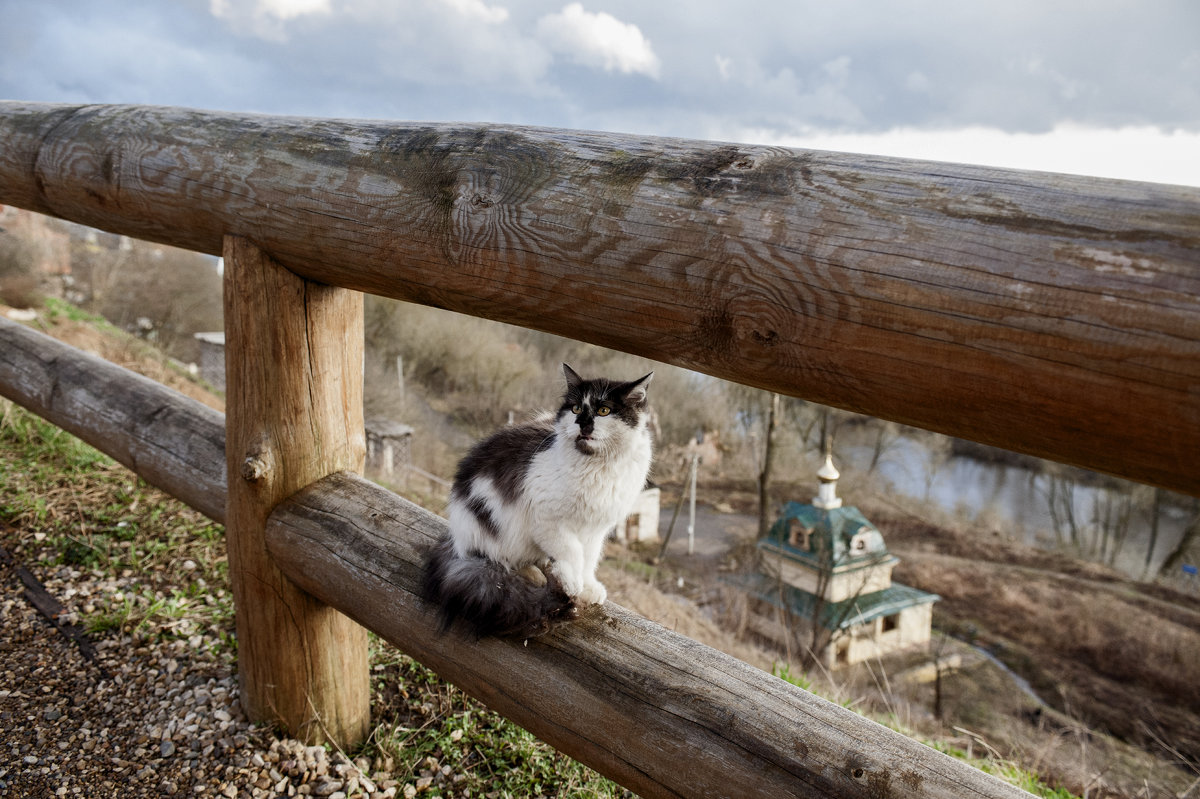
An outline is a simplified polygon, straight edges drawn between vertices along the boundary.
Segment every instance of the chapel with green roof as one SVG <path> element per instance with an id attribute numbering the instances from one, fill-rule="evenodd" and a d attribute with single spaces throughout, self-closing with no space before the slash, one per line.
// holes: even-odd
<path id="1" fill-rule="evenodd" d="M 843 505 L 835 490 L 839 474 L 829 454 L 818 473 L 819 493 L 810 503 L 787 502 L 772 527 L 758 542 L 758 570 L 737 580 L 754 597 L 790 612 L 796 620 L 809 624 L 819 623 L 833 634 L 824 656 L 827 667 L 834 668 L 921 646 L 930 640 L 933 603 L 940 597 L 892 581 L 891 574 L 899 559 L 889 553 L 880 532 L 857 507 Z"/>

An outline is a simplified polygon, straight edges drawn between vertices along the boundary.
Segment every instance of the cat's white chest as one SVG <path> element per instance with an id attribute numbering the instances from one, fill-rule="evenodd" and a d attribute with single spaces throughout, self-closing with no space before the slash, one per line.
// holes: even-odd
<path id="1" fill-rule="evenodd" d="M 648 437 L 639 437 L 614 457 L 604 458 L 563 450 L 535 465 L 529 485 L 536 515 L 546 517 L 543 522 L 576 529 L 580 532 L 606 531 L 630 511 L 644 485 L 651 458 Z"/>

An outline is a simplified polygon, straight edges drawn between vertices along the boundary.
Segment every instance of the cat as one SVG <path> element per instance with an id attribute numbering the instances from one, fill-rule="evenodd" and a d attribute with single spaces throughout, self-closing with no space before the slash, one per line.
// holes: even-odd
<path id="1" fill-rule="evenodd" d="M 570 366 L 562 364 L 566 387 L 559 410 L 501 429 L 476 444 L 460 462 L 449 498 L 449 534 L 434 547 L 425 563 L 425 597 L 439 607 L 443 634 L 458 621 L 477 636 L 495 635 L 531 638 L 578 616 L 578 607 L 604 603 L 608 591 L 594 576 L 608 533 L 629 514 L 646 481 L 652 457 L 647 390 L 654 372 L 631 382 L 581 378 Z"/>

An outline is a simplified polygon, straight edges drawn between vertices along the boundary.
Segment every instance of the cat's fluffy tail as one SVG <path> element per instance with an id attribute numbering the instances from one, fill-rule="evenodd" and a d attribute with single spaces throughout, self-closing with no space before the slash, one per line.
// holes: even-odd
<path id="1" fill-rule="evenodd" d="M 492 635 L 530 638 L 543 634 L 559 623 L 574 619 L 577 614 L 575 604 L 552 574 L 546 574 L 547 582 L 540 586 L 501 565 L 478 554 L 459 557 L 450 538 L 444 538 L 431 551 L 426 563 L 424 579 L 424 598 L 438 606 L 443 634 L 458 621 L 477 637 Z"/>

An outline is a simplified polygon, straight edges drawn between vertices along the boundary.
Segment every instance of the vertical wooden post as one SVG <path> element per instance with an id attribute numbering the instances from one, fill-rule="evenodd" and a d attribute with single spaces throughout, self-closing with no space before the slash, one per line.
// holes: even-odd
<path id="1" fill-rule="evenodd" d="M 265 550 L 264 531 L 267 518 L 277 503 L 314 481 L 339 470 L 362 471 L 365 450 L 362 408 L 363 312 L 361 293 L 306 281 L 278 265 L 252 242 L 239 237 L 224 237 L 224 294 L 227 386 L 226 453 L 229 486 L 226 525 L 230 575 L 235 601 L 241 703 L 252 720 L 280 723 L 290 734 L 314 744 L 328 741 L 350 748 L 364 741 L 369 725 L 369 674 L 366 630 L 289 582 L 276 568 Z"/>

